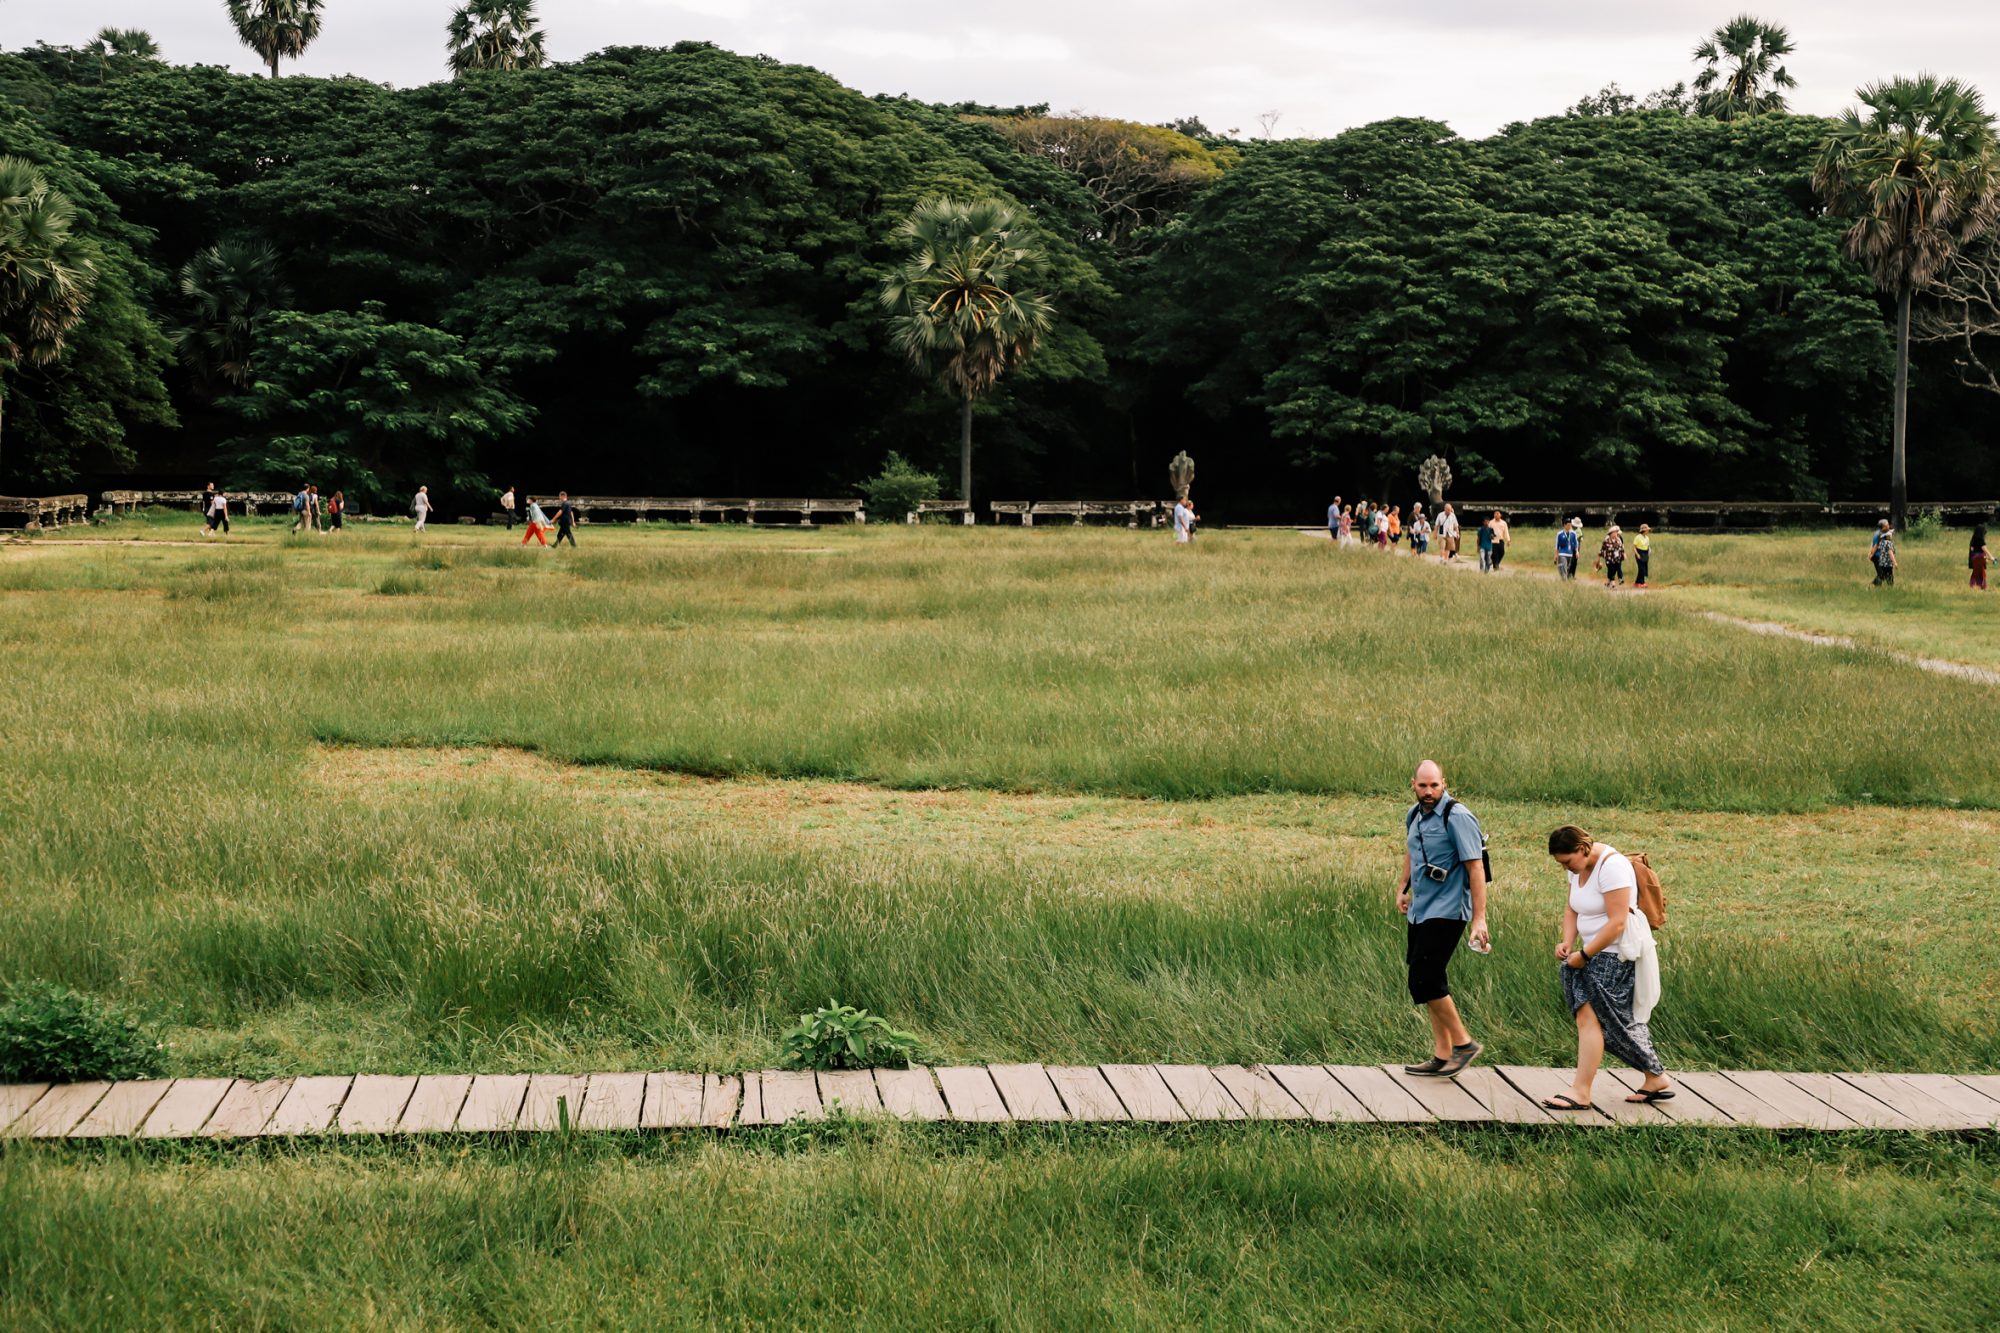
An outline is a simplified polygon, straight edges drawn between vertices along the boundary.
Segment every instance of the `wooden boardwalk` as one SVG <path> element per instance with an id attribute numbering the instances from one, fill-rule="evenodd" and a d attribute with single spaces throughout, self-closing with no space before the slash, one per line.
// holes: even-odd
<path id="1" fill-rule="evenodd" d="M 1729 1072 L 1676 1074 L 1678 1097 L 1648 1106 L 1622 1100 L 1637 1080 L 1621 1068 L 1601 1073 L 1596 1104 L 1589 1112 L 1549 1113 L 1538 1102 L 1567 1087 L 1568 1070 L 1505 1065 L 1473 1068 L 1453 1081 L 1410 1077 L 1397 1066 L 1283 1065 L 1058 1065 L 1029 1064 L 817 1073 L 771 1070 L 735 1075 L 676 1073 L 319 1076 L 255 1081 L 213 1078 L 0 1086 L 0 1136 L 45 1139 L 231 1139 L 322 1135 L 483 1134 L 555 1130 L 565 1122 L 580 1130 L 726 1129 L 823 1120 L 835 1114 L 940 1122 L 1023 1123 L 1283 1120 L 1358 1123 L 1638 1124 L 1832 1131 L 1859 1129 L 1950 1132 L 2000 1129 L 2000 1075 Z"/>

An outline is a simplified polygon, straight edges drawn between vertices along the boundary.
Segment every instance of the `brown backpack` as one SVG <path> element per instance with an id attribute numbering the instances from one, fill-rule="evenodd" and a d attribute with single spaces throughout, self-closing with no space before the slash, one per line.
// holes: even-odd
<path id="1" fill-rule="evenodd" d="M 1668 922 L 1662 882 L 1651 866 L 1647 855 L 1642 853 L 1627 856 L 1633 867 L 1636 883 L 1636 905 L 1652 928 L 1659 929 Z"/>

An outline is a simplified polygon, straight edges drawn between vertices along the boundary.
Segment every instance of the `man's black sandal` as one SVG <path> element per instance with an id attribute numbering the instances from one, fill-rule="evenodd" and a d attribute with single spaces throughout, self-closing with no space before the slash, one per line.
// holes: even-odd
<path id="1" fill-rule="evenodd" d="M 1403 1067 L 1405 1073 L 1414 1076 L 1424 1076 L 1435 1075 L 1445 1068 L 1447 1062 L 1443 1058 L 1433 1057 L 1419 1065 L 1407 1065 Z"/>
<path id="2" fill-rule="evenodd" d="M 1436 1072 L 1437 1077 L 1452 1077 L 1457 1075 L 1482 1053 L 1483 1047 L 1475 1041 L 1462 1046 L 1455 1046 L 1451 1056 Z"/>
<path id="3" fill-rule="evenodd" d="M 1570 1112 L 1575 1111 L 1587 1111 L 1593 1108 L 1590 1104 L 1577 1101 L 1567 1094 L 1556 1094 L 1555 1096 L 1541 1100 L 1540 1105 L 1547 1110 Z"/>
<path id="4" fill-rule="evenodd" d="M 1626 1097 L 1625 1102 L 1637 1104 L 1648 1104 L 1673 1099 L 1675 1093 L 1673 1089 L 1648 1090 L 1642 1088 L 1635 1091 L 1633 1095 Z"/>

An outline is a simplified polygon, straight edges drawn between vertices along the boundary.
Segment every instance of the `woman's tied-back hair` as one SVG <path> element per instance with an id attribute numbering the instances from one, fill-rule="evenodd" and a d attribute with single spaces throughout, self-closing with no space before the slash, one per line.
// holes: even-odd
<path id="1" fill-rule="evenodd" d="M 1587 852 L 1594 844 L 1593 837 L 1580 828 L 1572 825 L 1566 825 L 1553 830 L 1547 839 L 1550 856 L 1562 856 L 1581 851 Z"/>

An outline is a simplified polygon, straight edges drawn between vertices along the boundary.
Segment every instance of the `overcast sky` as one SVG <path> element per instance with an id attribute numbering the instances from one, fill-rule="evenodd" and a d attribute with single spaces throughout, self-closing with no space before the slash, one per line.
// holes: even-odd
<path id="1" fill-rule="evenodd" d="M 1693 45 L 1742 3 L 1426 0 L 1395 6 L 1349 0 L 1148 1 L 1012 0 L 988 18 L 969 5 L 927 6 L 884 0 L 539 0 L 551 56 L 568 61 L 613 44 L 667 45 L 688 38 L 813 66 L 866 93 L 906 93 L 925 100 L 1033 103 L 1149 121 L 1198 114 L 1212 129 L 1259 133 L 1259 113 L 1278 110 L 1277 135 L 1325 135 L 1395 114 L 1443 119 L 1462 134 L 1481 137 L 1512 121 L 1558 112 L 1609 81 L 1640 94 L 1693 76 Z M 2000 5 L 1990 0 L 1933 0 L 1890 13 L 1857 0 L 1757 4 L 1758 16 L 1791 28 L 1795 110 L 1831 114 L 1850 104 L 1854 87 L 1869 80 L 1926 70 L 1967 79 L 2000 104 Z M 259 69 L 255 56 L 236 42 L 221 0 L 0 0 L 0 47 L 85 43 L 103 25 L 150 30 L 171 61 Z M 326 0 L 322 37 L 288 72 L 356 75 L 404 87 L 444 77 L 443 31 L 454 0 Z"/>

